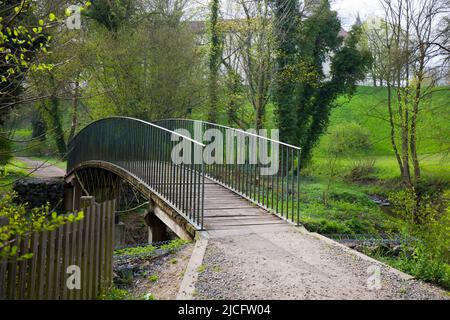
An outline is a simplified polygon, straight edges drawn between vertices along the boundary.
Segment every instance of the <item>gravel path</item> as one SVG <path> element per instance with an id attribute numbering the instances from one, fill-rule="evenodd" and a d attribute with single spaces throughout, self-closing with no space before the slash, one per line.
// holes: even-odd
<path id="1" fill-rule="evenodd" d="M 210 239 L 203 262 L 205 269 L 199 276 L 196 286 L 196 299 L 448 299 L 448 293 L 431 285 L 415 280 L 393 269 L 329 241 L 325 241 L 312 234 L 300 229 L 292 228 L 286 231 L 270 232 L 257 232 L 252 234 L 231 236 L 220 238 Z M 373 271 L 368 272 L 368 268 L 379 268 L 381 275 L 381 288 L 377 289 L 369 286 L 378 284 L 367 280 Z"/>
<path id="2" fill-rule="evenodd" d="M 33 160 L 25 157 L 17 157 L 17 159 L 26 164 L 29 168 L 29 172 L 33 172 L 32 173 L 35 177 L 44 178 L 54 178 L 63 177 L 66 173 L 66 171 L 58 167 L 53 165 L 50 163 L 45 163 L 42 161 Z"/>

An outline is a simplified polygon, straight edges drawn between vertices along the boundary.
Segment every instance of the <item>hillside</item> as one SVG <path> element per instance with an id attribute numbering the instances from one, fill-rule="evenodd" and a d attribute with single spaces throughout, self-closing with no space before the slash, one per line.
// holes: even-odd
<path id="1" fill-rule="evenodd" d="M 386 88 L 374 87 L 358 87 L 357 91 L 350 101 L 343 96 L 339 100 L 341 106 L 333 110 L 330 121 L 330 128 L 336 125 L 344 123 L 353 122 L 357 123 L 367 129 L 370 135 L 373 147 L 369 155 L 380 156 L 393 154 L 390 142 L 388 116 L 388 112 L 386 104 L 387 91 Z M 431 98 L 421 106 L 420 115 L 420 121 L 418 124 L 418 148 L 420 154 L 440 153 L 444 151 L 448 151 L 449 144 L 450 130 L 449 122 L 450 118 L 450 91 L 448 87 L 436 89 Z M 323 139 L 327 139 L 326 134 Z"/>

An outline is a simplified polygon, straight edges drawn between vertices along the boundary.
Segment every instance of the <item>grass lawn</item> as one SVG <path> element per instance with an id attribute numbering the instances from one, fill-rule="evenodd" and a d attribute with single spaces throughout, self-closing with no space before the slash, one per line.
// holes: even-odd
<path id="1" fill-rule="evenodd" d="M 13 183 L 18 179 L 29 176 L 26 167 L 28 165 L 16 159 L 10 160 L 11 164 L 7 164 L 5 167 L 5 174 L 0 176 L 0 193 L 7 192 L 12 190 Z"/>
<path id="2" fill-rule="evenodd" d="M 49 165 L 53 165 L 62 169 L 66 170 L 67 164 L 67 162 L 54 157 L 38 156 L 30 156 L 32 157 L 28 157 L 33 160 L 45 162 Z"/>
<path id="3" fill-rule="evenodd" d="M 327 182 L 324 177 L 303 177 L 301 184 L 300 222 L 309 230 L 325 234 L 380 234 L 397 233 L 402 229 L 403 225 L 402 221 L 386 213 L 368 197 L 370 193 L 366 185 L 362 185 L 337 181 L 333 182 L 329 190 L 328 201 L 324 202 L 324 193 L 327 188 Z"/>
<path id="4" fill-rule="evenodd" d="M 370 155 L 392 155 L 393 153 L 389 138 L 390 127 L 388 121 L 388 113 L 386 101 L 387 93 L 386 88 L 374 87 L 366 87 L 360 86 L 349 102 L 344 96 L 337 100 L 342 105 L 332 111 L 330 119 L 330 127 L 344 123 L 354 122 L 365 128 L 370 134 L 370 139 L 373 145 Z M 418 138 L 418 148 L 419 154 L 427 154 L 440 152 L 448 149 L 450 133 L 450 127 L 448 124 L 448 118 L 450 110 L 450 91 L 448 87 L 445 91 L 443 87 L 438 87 L 427 102 L 425 100 L 421 106 L 418 122 L 417 134 Z M 322 140 L 326 140 L 328 136 L 324 135 Z"/>
<path id="5" fill-rule="evenodd" d="M 371 179 L 380 181 L 385 180 L 393 180 L 399 178 L 399 168 L 395 156 L 391 155 L 385 155 L 381 156 L 364 156 L 351 159 L 342 159 L 339 164 L 338 170 L 341 175 L 345 175 L 357 161 L 374 161 L 374 170 L 370 177 Z M 450 181 L 450 160 L 448 155 L 442 154 L 425 154 L 419 156 L 420 164 L 423 178 L 429 180 L 439 180 Z M 322 156 L 318 155 L 313 158 L 311 166 L 308 170 L 314 175 L 325 176 L 329 173 L 329 164 L 327 159 Z"/>

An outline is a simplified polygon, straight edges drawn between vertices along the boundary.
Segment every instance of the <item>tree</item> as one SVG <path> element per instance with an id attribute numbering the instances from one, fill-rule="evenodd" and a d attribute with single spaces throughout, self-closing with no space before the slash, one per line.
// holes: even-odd
<path id="1" fill-rule="evenodd" d="M 299 15 L 296 2 L 287 2 L 292 4 L 287 12 L 285 1 L 276 2 L 275 7 L 277 47 L 277 79 L 275 99 L 277 107 L 278 126 L 280 130 L 280 136 L 284 141 L 302 147 L 301 160 L 303 165 L 310 159 L 312 150 L 327 127 L 331 110 L 336 106 L 336 98 L 340 95 L 345 94 L 349 95 L 353 94 L 357 82 L 364 79 L 370 62 L 370 53 L 359 48 L 358 44 L 361 37 L 361 27 L 354 26 L 345 40 L 338 36 L 341 26 L 336 12 L 332 11 L 328 0 L 324 0 L 311 9 L 306 16 L 290 19 L 284 17 Z M 323 66 L 328 60 L 331 64 L 331 71 L 329 75 L 325 75 Z M 288 24 L 297 21 L 297 25 L 293 27 Z"/>
<path id="2" fill-rule="evenodd" d="M 276 105 L 276 109 L 277 123 L 281 139 L 288 143 L 294 144 L 298 143 L 295 132 L 297 127 L 297 118 L 295 110 L 296 99 L 295 98 L 295 83 L 289 75 L 292 68 L 295 64 L 297 55 L 297 40 L 301 14 L 298 0 L 273 0 L 274 21 L 274 34 L 276 50 L 275 49 L 276 59 L 276 67 L 274 89 L 274 101 Z"/>
<path id="3" fill-rule="evenodd" d="M 433 65 L 443 53 L 441 41 L 445 41 L 445 29 L 439 29 L 444 13 L 448 12 L 448 0 L 417 1 L 409 0 L 383 0 L 382 4 L 384 9 L 386 25 L 383 41 L 383 47 L 387 54 L 387 63 L 385 69 L 385 74 L 387 85 L 387 107 L 389 115 L 390 133 L 390 139 L 399 168 L 403 184 L 409 187 L 416 185 L 421 180 L 421 172 L 418 154 L 418 144 L 417 127 L 420 120 L 420 110 L 422 106 L 432 95 L 439 73 L 436 72 L 440 66 Z M 440 60 L 445 64 L 445 58 Z"/>
<path id="4" fill-rule="evenodd" d="M 199 104 L 203 96 L 204 78 L 197 76 L 204 73 L 201 62 L 202 56 L 195 44 L 194 35 L 187 22 L 181 19 L 184 8 L 179 6 L 178 2 L 170 9 L 166 8 L 161 9 L 158 0 L 149 2 L 147 8 L 160 8 L 153 12 L 143 12 L 135 16 L 139 23 L 126 23 L 119 27 L 117 32 L 113 32 L 95 20 L 90 20 L 88 27 L 89 32 L 86 36 L 85 50 L 87 54 L 85 65 L 87 84 L 85 91 L 94 118 L 114 115 L 129 116 L 149 120 L 171 117 L 186 117 L 191 113 L 193 108 Z"/>
<path id="5" fill-rule="evenodd" d="M 36 3 L 31 0 L 9 0 L 7 1 L 0 1 L 0 10 L 1 14 L 0 19 L 0 125 L 3 125 L 5 118 L 12 109 L 19 104 L 33 101 L 39 98 L 34 96 L 24 96 L 24 83 L 28 74 L 32 72 L 40 71 L 49 69 L 52 66 L 41 63 L 37 58 L 42 53 L 47 53 L 49 37 L 43 32 L 52 27 L 55 16 L 53 15 L 46 19 L 39 19 L 34 14 L 36 7 Z"/>
<path id="6" fill-rule="evenodd" d="M 108 30 L 116 34 L 120 28 L 130 22 L 132 16 L 135 10 L 136 0 L 98 0 L 94 1 L 90 9 L 86 12 L 86 16 L 89 17 L 105 27 Z"/>
<path id="7" fill-rule="evenodd" d="M 9 111 L 19 105 L 31 105 L 35 103 L 39 105 L 49 105 L 54 112 L 48 115 L 49 123 L 53 134 L 59 138 L 62 134 L 62 126 L 58 123 L 60 119 L 56 105 L 59 100 L 55 98 L 57 91 L 41 85 L 33 86 L 34 79 L 42 77 L 47 74 L 53 74 L 55 65 L 61 67 L 65 62 L 51 57 L 50 52 L 55 49 L 54 44 L 60 30 L 64 30 L 65 21 L 61 18 L 65 9 L 66 1 L 59 0 L 55 1 L 12 0 L 10 1 L 0 1 L 2 13 L 0 20 L 0 103 L 0 126 L 4 122 Z M 65 152 L 65 141 L 60 139 L 56 141 L 61 154 Z M 33 136 L 33 139 L 42 139 L 44 135 Z M 73 1 L 81 6 L 81 1 Z M 11 134 L 4 139 L 12 139 Z M 45 115 L 45 112 L 40 112 L 40 116 Z M 89 0 L 85 6 L 89 6 Z"/>
<path id="8" fill-rule="evenodd" d="M 386 25 L 385 21 L 375 18 L 365 22 L 363 25 L 364 36 L 366 44 L 367 50 L 371 53 L 372 61 L 370 68 L 370 72 L 373 82 L 373 86 L 375 87 L 378 85 L 383 87 L 383 82 L 385 75 L 385 68 L 387 61 L 387 53 L 385 49 L 383 44 Z"/>
<path id="9" fill-rule="evenodd" d="M 219 22 L 220 0 L 212 0 L 210 6 L 210 42 L 209 65 L 209 92 L 208 115 L 208 120 L 212 122 L 217 122 L 218 95 L 220 66 L 222 57 L 222 44 L 221 33 L 219 27 Z"/>
<path id="10" fill-rule="evenodd" d="M 60 157 L 65 158 L 68 143 L 73 137 L 76 131 L 78 124 L 78 110 L 79 100 L 81 93 L 80 82 L 83 82 L 85 60 L 87 56 L 84 50 L 83 30 L 70 30 L 63 25 L 59 28 L 47 31 L 51 39 L 50 43 L 52 51 L 52 54 L 41 57 L 41 60 L 47 64 L 52 66 L 52 68 L 29 76 L 29 80 L 31 84 L 30 89 L 37 95 L 43 97 L 36 104 L 38 113 L 44 121 L 55 142 Z M 65 2 L 61 1 L 43 1 L 38 11 L 40 15 L 47 15 L 51 12 L 59 12 L 64 11 L 65 6 Z M 66 130 L 65 125 L 65 114 L 70 112 L 72 116 L 70 130 Z M 42 87 L 42 83 L 47 84 Z M 67 102 L 72 100 L 72 104 Z M 90 6 L 88 2 L 86 7 Z"/>
<path id="11" fill-rule="evenodd" d="M 252 106 L 254 111 L 254 127 L 257 131 L 263 128 L 266 110 L 266 106 L 269 100 L 270 87 L 272 82 L 273 66 L 273 48 L 272 25 L 271 12 L 268 0 L 260 1 L 240 1 L 238 2 L 243 12 L 244 19 L 236 19 L 237 22 L 230 22 L 234 28 L 233 36 L 236 38 L 236 44 L 235 51 L 239 58 L 239 70 L 236 71 L 242 70 L 245 77 L 244 81 L 248 99 Z"/>

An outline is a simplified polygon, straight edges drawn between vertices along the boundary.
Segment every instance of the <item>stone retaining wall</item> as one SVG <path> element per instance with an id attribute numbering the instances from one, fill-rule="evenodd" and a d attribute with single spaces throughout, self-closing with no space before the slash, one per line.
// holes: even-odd
<path id="1" fill-rule="evenodd" d="M 28 178 L 15 182 L 13 189 L 17 194 L 17 203 L 27 203 L 27 207 L 30 208 L 40 207 L 49 203 L 51 210 L 63 210 L 64 204 L 64 188 L 65 184 L 63 179 L 55 178 Z"/>

